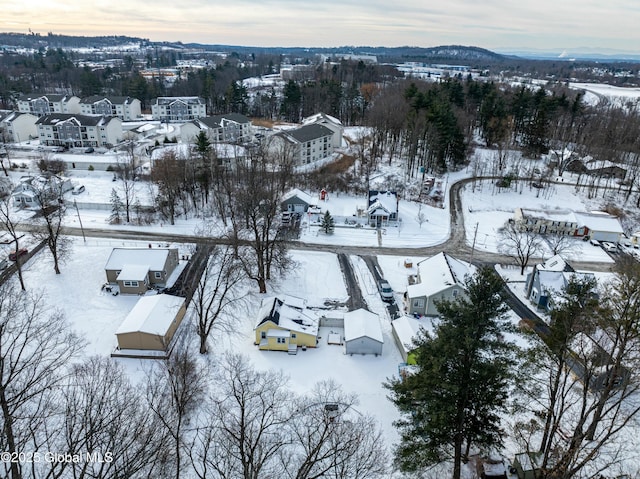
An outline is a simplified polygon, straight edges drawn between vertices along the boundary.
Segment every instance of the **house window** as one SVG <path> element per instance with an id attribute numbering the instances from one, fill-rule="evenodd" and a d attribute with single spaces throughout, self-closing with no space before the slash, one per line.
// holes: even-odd
<path id="1" fill-rule="evenodd" d="M 162 277 L 162 273 L 158 271 L 154 273 L 155 280 L 156 279 L 161 279 Z"/>
<path id="2" fill-rule="evenodd" d="M 266 339 L 266 333 L 267 332 L 263 331 L 261 333 L 261 339 Z"/>
<path id="3" fill-rule="evenodd" d="M 139 282 L 137 281 L 123 281 L 123 285 L 126 287 L 137 287 L 139 286 Z"/>
<path id="4" fill-rule="evenodd" d="M 456 289 L 455 289 L 452 291 L 452 295 L 454 298 L 458 296 L 459 291 Z"/>
<path id="5" fill-rule="evenodd" d="M 416 308 L 423 308 L 424 306 L 424 299 L 415 299 L 413 302 L 413 307 Z"/>
<path id="6" fill-rule="evenodd" d="M 277 343 L 280 344 L 286 344 L 286 338 L 279 338 L 281 337 L 277 338 Z"/>
<path id="7" fill-rule="evenodd" d="M 292 339 L 296 339 L 297 335 L 296 337 L 296 333 L 292 333 L 291 336 Z"/>

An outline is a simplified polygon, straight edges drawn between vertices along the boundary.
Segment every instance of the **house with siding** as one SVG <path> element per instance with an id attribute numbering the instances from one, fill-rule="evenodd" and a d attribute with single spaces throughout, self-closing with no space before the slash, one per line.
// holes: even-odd
<path id="1" fill-rule="evenodd" d="M 381 227 L 389 225 L 390 222 L 396 222 L 398 219 L 398 210 L 399 200 L 396 192 L 386 191 L 380 191 L 370 190 L 368 196 L 368 201 L 367 216 L 370 225 L 374 227 Z"/>
<path id="2" fill-rule="evenodd" d="M 40 144 L 50 146 L 62 146 L 67 148 L 80 147 L 110 147 L 121 142 L 123 138 L 122 122 L 119 118 L 102 116 L 91 116 L 75 114 L 54 113 L 40 117 L 36 123 Z"/>
<path id="3" fill-rule="evenodd" d="M 185 122 L 206 116 L 206 105 L 204 99 L 199 97 L 158 97 L 153 102 L 151 106 L 152 114 L 152 119 L 168 122 Z"/>
<path id="4" fill-rule="evenodd" d="M 181 126 L 181 138 L 183 142 L 193 143 L 200 132 L 205 132 L 210 142 L 215 143 L 249 143 L 253 138 L 253 130 L 251 120 L 243 115 L 235 113 L 228 113 L 228 114 L 209 116 L 195 119 Z"/>
<path id="5" fill-rule="evenodd" d="M 141 108 L 141 104 L 140 100 L 126 96 L 89 96 L 81 99 L 79 104 L 80 108 L 80 113 L 86 115 L 95 115 L 116 117 L 123 121 L 133 121 L 142 117 Z"/>
<path id="6" fill-rule="evenodd" d="M 271 153 L 285 157 L 291 157 L 293 161 L 293 166 L 302 166 L 309 165 L 331 156 L 335 150 L 332 141 L 333 131 L 323 125 L 317 124 L 311 124 L 294 129 L 281 131 L 265 139 L 266 146 Z"/>
<path id="7" fill-rule="evenodd" d="M 351 355 L 355 354 L 362 355 L 366 355 L 371 354 L 377 356 L 382 354 L 384 339 L 378 315 L 361 308 L 350 312 L 344 313 L 344 340 L 345 354 Z"/>
<path id="8" fill-rule="evenodd" d="M 306 300 L 287 296 L 281 298 L 277 297 L 263 300 L 258 313 L 258 320 L 254 329 L 255 335 L 255 343 L 260 350 L 279 351 L 285 351 L 296 355 L 298 347 L 307 348 L 315 348 L 318 341 L 319 318 L 317 314 L 306 307 Z"/>
<path id="9" fill-rule="evenodd" d="M 57 113 L 80 114 L 80 98 L 73 95 L 47 94 L 26 94 L 19 97 L 17 101 L 18 111 L 24 113 L 30 113 L 37 116 L 44 116 L 53 113 Z"/>
<path id="10" fill-rule="evenodd" d="M 435 302 L 442 299 L 455 300 L 458 296 L 466 296 L 465 278 L 474 274 L 475 267 L 468 263 L 457 259 L 441 251 L 441 253 L 419 262 L 417 266 L 418 272 L 415 277 L 410 277 L 406 295 L 407 309 L 409 314 L 424 316 L 438 316 L 438 311 Z"/>
<path id="11" fill-rule="evenodd" d="M 540 234 L 556 234 L 580 237 L 585 235 L 584 225 L 581 225 L 574 212 L 570 211 L 543 212 L 523 209 L 524 208 L 515 208 L 513 219 L 518 226 L 525 230 Z"/>
<path id="12" fill-rule="evenodd" d="M 38 117 L 34 114 L 11 111 L 0 111 L 0 141 L 5 142 L 19 143 L 33 139 L 38 138 L 38 132 L 36 124 Z"/>
<path id="13" fill-rule="evenodd" d="M 106 279 L 109 284 L 117 284 L 121 294 L 143 294 L 150 288 L 166 286 L 169 278 L 179 263 L 178 248 L 114 248 L 105 266 Z"/>
<path id="14" fill-rule="evenodd" d="M 318 113 L 302 119 L 302 125 L 308 125 L 317 124 L 322 125 L 331 130 L 333 133 L 331 142 L 334 149 L 342 147 L 342 141 L 344 133 L 344 127 L 338 118 L 323 113 Z"/>
<path id="15" fill-rule="evenodd" d="M 186 305 L 185 298 L 164 294 L 160 294 L 141 297 L 116 331 L 117 342 L 120 355 L 127 352 L 136 357 L 138 351 L 155 351 L 168 352 L 171 342 L 186 313 Z"/>

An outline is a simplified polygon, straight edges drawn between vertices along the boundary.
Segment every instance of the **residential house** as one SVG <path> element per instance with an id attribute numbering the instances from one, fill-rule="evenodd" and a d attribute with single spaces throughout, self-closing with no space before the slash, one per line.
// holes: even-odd
<path id="1" fill-rule="evenodd" d="M 442 252 L 436 255 L 417 263 L 418 273 L 416 277 L 410 277 L 410 283 L 407 288 L 406 298 L 408 313 L 412 315 L 437 316 L 438 312 L 435 302 L 444 299 L 453 300 L 466 294 L 465 277 L 473 275 L 475 269 L 471 264 L 457 259 L 443 252 Z"/>
<path id="2" fill-rule="evenodd" d="M 166 286 L 169 279 L 179 263 L 178 248 L 114 248 L 105 266 L 106 277 L 108 283 L 118 285 L 120 293 L 127 294 L 144 294 L 149 288 Z"/>
<path id="3" fill-rule="evenodd" d="M 281 131 L 265 139 L 268 150 L 272 153 L 292 158 L 294 166 L 300 166 L 309 165 L 331 156 L 335 150 L 332 141 L 333 131 L 321 124 L 310 124 L 294 129 Z"/>
<path id="4" fill-rule="evenodd" d="M 18 98 L 17 103 L 18 111 L 24 113 L 30 113 L 37 116 L 43 116 L 54 113 L 80 114 L 80 98 L 73 95 L 47 94 L 25 94 Z"/>
<path id="5" fill-rule="evenodd" d="M 282 298 L 263 299 L 258 315 L 258 319 L 255 329 L 255 342 L 261 350 L 287 351 L 291 354 L 296 354 L 298 347 L 307 348 L 315 348 L 318 341 L 319 318 L 315 312 L 308 309 L 304 300 L 287 296 Z"/>
<path id="6" fill-rule="evenodd" d="M 541 264 L 534 265 L 533 271 L 527 275 L 525 286 L 526 295 L 532 304 L 538 309 L 546 311 L 550 311 L 554 306 L 560 293 L 572 278 L 594 278 L 593 273 L 577 273 L 570 264 L 563 259 L 560 255 L 555 255 Z"/>
<path id="7" fill-rule="evenodd" d="M 152 119 L 167 122 L 185 122 L 206 116 L 206 105 L 204 99 L 197 97 L 158 97 L 153 102 L 151 106 L 152 114 Z"/>
<path id="8" fill-rule="evenodd" d="M 578 221 L 575 214 L 572 211 L 540 212 L 516 208 L 514 214 L 514 220 L 520 227 L 533 232 L 541 234 L 559 234 L 580 237 L 585 235 L 585 229 Z"/>
<path id="9" fill-rule="evenodd" d="M 0 111 L 0 142 L 5 143 L 11 142 L 18 143 L 37 138 L 38 134 L 36 124 L 38 117 L 32 114 L 10 111 Z"/>
<path id="10" fill-rule="evenodd" d="M 344 133 L 344 127 L 338 119 L 324 113 L 317 113 L 317 114 L 307 117 L 302 120 L 302 125 L 308 125 L 317 124 L 325 126 L 333 132 L 331 143 L 334 149 L 341 147 Z"/>
<path id="11" fill-rule="evenodd" d="M 282 197 L 281 204 L 281 209 L 283 212 L 296 213 L 303 213 L 308 211 L 309 207 L 316 206 L 317 204 L 317 199 L 306 193 L 296 188 L 294 188 L 288 192 Z"/>
<path id="12" fill-rule="evenodd" d="M 384 343 L 382 331 L 379 316 L 364 309 L 358 309 L 344 314 L 344 335 L 345 353 L 349 355 L 358 354 L 362 355 L 371 354 L 378 356 L 382 354 L 383 343 Z"/>
<path id="13" fill-rule="evenodd" d="M 391 222 L 396 222 L 398 219 L 398 207 L 399 201 L 396 192 L 386 191 L 381 191 L 369 190 L 367 214 L 369 225 L 376 227 L 381 227 L 386 226 Z"/>
<path id="14" fill-rule="evenodd" d="M 81 99 L 79 104 L 80 108 L 80 113 L 86 115 L 95 115 L 116 117 L 123 121 L 133 121 L 138 119 L 142 116 L 141 109 L 141 104 L 140 100 L 126 96 L 113 96 L 109 97 L 103 96 L 92 96 Z"/>
<path id="15" fill-rule="evenodd" d="M 603 212 L 592 212 L 590 213 L 575 213 L 577 220 L 584 228 L 584 235 L 593 240 L 618 243 L 624 234 L 624 231 L 618 218 Z"/>
<path id="16" fill-rule="evenodd" d="M 69 148 L 76 147 L 110 147 L 121 142 L 123 138 L 122 121 L 116 117 L 93 116 L 55 113 L 43 116 L 36 122 L 40 144 L 50 146 L 61 146 Z"/>
<path id="17" fill-rule="evenodd" d="M 72 190 L 73 186 L 70 179 L 60 177 L 53 175 L 43 175 L 35 177 L 29 176 L 22 177 L 11 193 L 12 202 L 15 207 L 30 209 L 40 209 L 42 206 L 42 202 L 49 203 L 58 200 L 65 193 Z"/>
<path id="18" fill-rule="evenodd" d="M 137 351 L 157 351 L 168 352 L 175 333 L 181 323 L 186 311 L 186 305 L 185 298 L 164 294 L 159 294 L 141 297 L 116 331 L 119 353 L 130 351 L 135 356 Z"/>
<path id="19" fill-rule="evenodd" d="M 200 132 L 205 132 L 210 142 L 215 143 L 249 143 L 253 138 L 253 130 L 251 120 L 243 115 L 235 113 L 204 117 L 195 119 L 181 126 L 181 138 L 183 142 L 194 143 L 196 138 Z"/>
<path id="20" fill-rule="evenodd" d="M 408 364 L 416 364 L 414 351 L 416 347 L 414 341 L 420 332 L 421 324 L 416 318 L 410 316 L 404 315 L 395 319 L 391 322 L 392 328 L 392 335 L 397 347 L 400 352 L 404 362 Z"/>

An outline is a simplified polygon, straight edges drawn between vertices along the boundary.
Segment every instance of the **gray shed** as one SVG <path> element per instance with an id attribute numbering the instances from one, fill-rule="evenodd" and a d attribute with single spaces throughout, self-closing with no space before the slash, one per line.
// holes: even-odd
<path id="1" fill-rule="evenodd" d="M 383 338 L 379 317 L 375 314 L 363 309 L 359 309 L 344 314 L 344 325 L 345 353 L 350 355 L 357 354 L 373 354 L 377 356 L 382 354 Z"/>
<path id="2" fill-rule="evenodd" d="M 296 188 L 284 195 L 281 201 L 281 208 L 283 212 L 298 213 L 306 213 L 310 206 L 314 206 L 317 204 L 317 200 L 310 195 Z"/>

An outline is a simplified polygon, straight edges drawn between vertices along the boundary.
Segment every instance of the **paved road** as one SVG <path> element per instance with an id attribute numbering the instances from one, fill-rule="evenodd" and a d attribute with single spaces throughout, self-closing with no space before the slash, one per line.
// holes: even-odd
<path id="1" fill-rule="evenodd" d="M 367 309 L 367 305 L 364 299 L 358 282 L 349 259 L 345 253 L 338 253 L 337 256 L 344 279 L 345 279 L 345 283 L 349 297 L 347 304 L 348 310 L 351 311 L 362 308 Z"/>
<path id="2" fill-rule="evenodd" d="M 361 255 L 361 257 L 364 261 L 372 275 L 377 286 L 378 280 L 382 279 L 382 270 L 379 265 L 377 258 L 377 256 L 369 255 Z M 386 303 L 386 307 L 389 313 L 389 317 L 392 319 L 399 317 L 399 308 L 395 300 L 391 303 Z"/>

